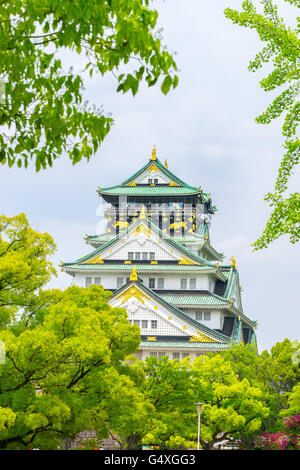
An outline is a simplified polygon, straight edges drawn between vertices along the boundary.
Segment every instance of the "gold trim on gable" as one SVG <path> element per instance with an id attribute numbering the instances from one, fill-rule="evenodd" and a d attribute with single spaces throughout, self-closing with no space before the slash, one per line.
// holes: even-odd
<path id="1" fill-rule="evenodd" d="M 195 265 L 198 264 L 194 262 L 185 257 L 182 257 L 178 262 L 178 264 L 191 265 Z"/>
<path id="2" fill-rule="evenodd" d="M 153 171 L 157 172 L 159 171 L 156 165 L 154 164 L 153 164 L 146 170 L 149 172 Z"/>
<path id="3" fill-rule="evenodd" d="M 220 342 L 216 340 L 210 338 L 202 333 L 198 331 L 197 330 L 197 335 L 192 335 L 189 340 L 189 342 Z"/>
<path id="4" fill-rule="evenodd" d="M 172 229 L 176 229 L 185 228 L 185 229 L 187 228 L 185 222 L 176 222 L 172 224 L 170 224 L 169 228 Z"/>
<path id="5" fill-rule="evenodd" d="M 133 236 L 137 236 L 141 233 L 145 234 L 148 237 L 150 237 L 151 233 L 151 230 L 146 227 L 146 226 L 142 224 L 137 227 L 136 228 L 132 233 Z"/>
<path id="6" fill-rule="evenodd" d="M 85 262 L 80 263 L 82 264 L 103 264 L 104 262 L 103 258 L 99 256 L 97 256 L 97 257 Z"/>
<path id="7" fill-rule="evenodd" d="M 117 221 L 114 225 L 115 228 L 118 227 L 121 229 L 127 228 L 129 226 L 129 222 L 125 221 Z"/>
<path id="8" fill-rule="evenodd" d="M 140 291 L 137 287 L 133 286 L 131 286 L 131 287 L 117 297 L 116 296 L 116 300 L 119 299 L 123 299 L 122 302 L 122 304 L 132 297 L 136 297 L 140 302 L 144 303 L 144 300 L 150 300 L 150 298 Z"/>
<path id="9" fill-rule="evenodd" d="M 157 337 L 152 337 L 148 336 L 147 339 L 147 341 L 157 341 Z"/>

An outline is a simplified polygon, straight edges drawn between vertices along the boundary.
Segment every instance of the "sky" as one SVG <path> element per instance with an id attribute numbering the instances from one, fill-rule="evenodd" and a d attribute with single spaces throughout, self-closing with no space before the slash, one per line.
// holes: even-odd
<path id="1" fill-rule="evenodd" d="M 51 258 L 58 269 L 58 277 L 50 283 L 49 287 L 65 288 L 71 284 L 71 277 L 59 270 L 60 261 L 72 261 L 87 253 L 90 249 L 83 240 L 84 234 L 95 234 L 99 225 L 99 199 L 96 192 L 97 188 L 118 184 L 136 171 L 148 161 L 155 143 L 158 157 L 162 162 L 167 159 L 170 170 L 185 181 L 209 193 L 218 210 L 213 217 L 210 233 L 213 246 L 226 255 L 225 262 L 233 255 L 236 259 L 242 287 L 244 313 L 259 324 L 257 334 L 259 351 L 269 348 L 286 337 L 292 340 L 300 339 L 300 321 L 298 296 L 300 247 L 289 243 L 287 238 L 280 239 L 264 250 L 254 253 L 251 245 L 261 233 L 271 211 L 262 198 L 272 189 L 282 155 L 281 120 L 276 121 L 269 125 L 257 125 L 254 118 L 263 111 L 275 95 L 265 93 L 259 86 L 259 80 L 267 74 L 268 66 L 257 73 L 248 72 L 248 63 L 262 47 L 255 32 L 230 23 L 222 13 L 226 7 L 238 8 L 242 2 L 235 0 L 222 0 L 209 2 L 169 0 L 157 0 L 152 3 L 159 12 L 159 26 L 163 28 L 163 41 L 175 56 L 179 70 L 179 86 L 165 97 L 158 86 L 150 88 L 142 85 L 136 96 L 116 92 L 117 84 L 113 76 L 95 77 L 86 81 L 85 98 L 111 114 L 115 121 L 111 131 L 98 151 L 89 163 L 81 162 L 74 167 L 67 158 L 58 159 L 53 167 L 36 174 L 34 169 L 0 168 L 0 213 L 10 216 L 25 212 L 33 229 L 52 234 L 57 246 L 57 253 Z M 64 54 L 65 66 L 80 70 L 82 64 L 80 58 Z M 299 168 L 291 178 L 290 191 L 299 189 Z M 283 5 L 282 14 L 291 20 L 294 9 Z"/>

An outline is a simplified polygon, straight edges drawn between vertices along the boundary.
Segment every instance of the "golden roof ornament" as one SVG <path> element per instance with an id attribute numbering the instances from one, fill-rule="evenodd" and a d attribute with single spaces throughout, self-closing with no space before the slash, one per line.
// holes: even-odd
<path id="1" fill-rule="evenodd" d="M 141 219 L 145 219 L 145 206 L 143 205 L 140 212 L 139 217 Z"/>
<path id="2" fill-rule="evenodd" d="M 130 276 L 130 281 L 137 281 L 138 279 L 136 268 L 136 266 L 134 266 L 132 272 Z"/>
<path id="3" fill-rule="evenodd" d="M 165 164 L 164 165 L 167 170 L 168 168 L 168 164 L 166 158 L 165 160 Z"/>
<path id="4" fill-rule="evenodd" d="M 152 160 L 156 161 L 157 157 L 156 156 L 156 148 L 154 144 L 152 152 L 151 159 Z"/>
<path id="5" fill-rule="evenodd" d="M 231 263 L 231 267 L 232 266 L 236 269 L 237 269 L 237 265 L 236 261 L 233 256 L 230 258 Z"/>

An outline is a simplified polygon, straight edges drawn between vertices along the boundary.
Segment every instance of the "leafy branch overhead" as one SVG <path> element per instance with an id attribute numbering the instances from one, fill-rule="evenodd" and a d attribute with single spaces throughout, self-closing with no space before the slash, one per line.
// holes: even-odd
<path id="1" fill-rule="evenodd" d="M 241 12 L 229 8 L 225 9 L 225 16 L 234 23 L 257 31 L 260 39 L 265 45 L 250 64 L 249 71 L 256 71 L 266 63 L 271 63 L 273 68 L 269 75 L 260 81 L 260 85 L 264 91 L 271 91 L 280 88 L 280 93 L 262 114 L 256 118 L 256 123 L 267 124 L 278 117 L 284 116 L 282 128 L 282 133 L 285 140 L 284 145 L 284 153 L 278 173 L 273 192 L 266 195 L 265 199 L 269 204 L 273 211 L 262 235 L 254 244 L 254 249 L 260 249 L 266 247 L 274 240 L 285 234 L 289 235 L 291 244 L 300 240 L 300 193 L 284 194 L 288 189 L 289 180 L 300 158 L 300 141 L 296 134 L 297 129 L 300 119 L 300 101 L 299 97 L 300 87 L 300 41 L 299 37 L 300 17 L 295 17 L 295 26 L 291 27 L 286 25 L 284 20 L 278 15 L 278 6 L 271 0 L 261 0 L 262 10 L 258 11 L 253 1 L 248 0 L 243 2 Z M 284 0 L 294 7 L 300 7 L 300 0 Z"/>
<path id="2" fill-rule="evenodd" d="M 1 127 L 0 142 L 0 162 L 11 166 L 15 164 L 27 167 L 30 159 L 34 160 L 37 171 L 52 165 L 54 160 L 66 152 L 74 164 L 84 158 L 89 159 L 97 150 L 111 128 L 113 119 L 101 109 L 91 109 L 83 101 L 83 75 L 72 71 L 65 71 L 61 53 L 69 50 L 83 62 L 83 68 L 91 77 L 99 72 L 102 76 L 111 71 L 117 78 L 117 91 L 137 93 L 140 83 L 145 80 L 150 87 L 161 81 L 161 90 L 165 94 L 178 83 L 175 61 L 162 45 L 159 31 L 155 31 L 158 18 L 158 12 L 151 8 L 149 0 L 3 0 L 0 5 L 0 123 Z"/>

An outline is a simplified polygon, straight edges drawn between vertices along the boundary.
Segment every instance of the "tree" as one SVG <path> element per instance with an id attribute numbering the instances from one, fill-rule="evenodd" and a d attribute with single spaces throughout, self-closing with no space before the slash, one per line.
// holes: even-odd
<path id="1" fill-rule="evenodd" d="M 289 414 L 296 413 L 300 414 L 300 385 L 298 382 L 298 384 L 294 386 L 289 395 L 288 404 L 289 402 Z"/>
<path id="2" fill-rule="evenodd" d="M 142 440 L 144 444 L 153 445 L 158 445 L 161 449 L 170 448 L 190 448 L 195 446 L 196 434 L 197 431 L 196 420 L 191 419 L 195 411 L 193 388 L 193 380 L 189 362 L 187 361 L 172 361 L 165 356 L 160 359 L 155 357 L 151 357 L 141 364 L 146 378 L 144 393 L 145 397 L 150 401 L 154 409 L 151 418 L 148 422 L 148 426 L 144 428 L 144 433 Z"/>
<path id="3" fill-rule="evenodd" d="M 61 301 L 50 306 L 37 324 L 31 315 L 29 322 L 26 312 L 14 328 L 3 328 L 0 332 L 0 340 L 4 341 L 6 348 L 6 362 L 0 366 L 0 423 L 4 423 L 0 432 L 0 448 L 25 448 L 30 445 L 40 448 L 57 448 L 62 438 L 75 436 L 82 430 L 95 429 L 100 437 L 106 436 L 111 424 L 111 417 L 117 412 L 124 417 L 129 408 L 119 408 L 119 397 L 114 393 L 115 389 L 127 391 L 127 395 L 132 394 L 134 383 L 125 375 L 122 363 L 126 357 L 137 349 L 140 340 L 138 328 L 130 326 L 124 309 L 112 308 L 107 305 L 107 294 L 101 286 L 92 286 L 87 289 L 72 286 L 63 293 Z"/>
<path id="4" fill-rule="evenodd" d="M 25 214 L 13 218 L 1 217 L 0 222 L 0 342 L 5 345 L 5 362 L 0 364 L 0 448 L 25 448 L 31 445 L 40 448 L 57 448 L 64 437 L 74 437 L 81 431 L 95 428 L 100 436 L 106 436 L 116 409 L 121 417 L 128 413 L 128 407 L 119 409 L 118 395 L 110 390 L 127 390 L 127 396 L 134 393 L 135 383 L 130 378 L 126 357 L 136 351 L 140 341 L 138 326 L 130 326 L 125 309 L 111 308 L 107 302 L 112 293 L 94 285 L 87 289 L 72 287 L 64 291 L 56 290 L 41 290 L 56 271 L 46 257 L 56 248 L 50 235 L 36 232 L 29 226 Z"/>
<path id="5" fill-rule="evenodd" d="M 260 431 L 277 433 L 282 431 L 282 423 L 280 416 L 296 412 L 294 408 L 289 411 L 288 400 L 299 381 L 300 377 L 300 371 L 298 363 L 295 358 L 297 351 L 297 344 L 287 339 L 277 343 L 272 347 L 270 352 L 266 350 L 259 355 L 255 349 L 250 345 L 236 345 L 221 353 L 225 360 L 230 362 L 232 368 L 238 376 L 240 380 L 247 379 L 252 386 L 259 387 L 263 393 L 263 400 L 269 411 L 269 415 L 262 419 L 262 425 Z M 257 430 L 249 435 L 242 435 L 242 446 L 248 448 L 252 448 L 257 437 Z"/>
<path id="6" fill-rule="evenodd" d="M 201 358 L 195 359 L 192 368 L 195 398 L 195 401 L 204 403 L 203 410 L 201 416 L 201 436 L 200 440 L 202 448 L 207 449 L 212 449 L 214 444 L 227 439 L 240 439 L 242 436 L 250 434 L 260 429 L 261 425 L 263 419 L 268 416 L 269 410 L 265 404 L 262 390 L 258 387 L 252 387 L 247 379 L 240 380 L 232 368 L 230 362 L 225 360 L 220 354 L 204 360 Z"/>
<path id="7" fill-rule="evenodd" d="M 83 103 L 83 75 L 72 70 L 65 71 L 59 53 L 69 50 L 79 59 L 90 76 L 97 72 L 102 76 L 110 72 L 117 78 L 117 91 L 137 93 L 140 83 L 144 80 L 152 87 L 162 77 L 161 91 L 165 94 L 178 83 L 175 61 L 162 44 L 160 33 L 155 31 L 158 17 L 157 11 L 151 8 L 149 0 L 3 0 L 0 6 L 0 50 L 0 79 L 2 85 L 0 93 L 0 124 L 3 130 L 0 136 L 0 163 L 27 167 L 30 159 L 34 160 L 37 171 L 51 165 L 65 151 L 74 165 L 83 158 L 89 159 L 97 150 L 112 126 L 113 119 L 101 110 Z"/>
<path id="8" fill-rule="evenodd" d="M 116 417 L 111 423 L 111 434 L 118 442 L 121 448 L 131 449 L 140 448 L 142 444 L 158 446 L 162 449 L 182 446 L 186 448 L 194 445 L 190 438 L 190 431 L 195 432 L 195 428 L 189 420 L 194 407 L 191 392 L 191 374 L 187 363 L 170 360 L 165 356 L 160 359 L 153 357 L 149 357 L 143 362 L 137 361 L 132 364 L 130 375 L 136 385 L 136 390 L 130 401 L 131 405 L 125 418 L 121 417 L 116 409 Z M 126 401 L 128 394 L 125 390 L 124 394 Z M 124 397 L 119 394 L 122 404 Z"/>
<path id="9" fill-rule="evenodd" d="M 281 115 L 285 115 L 282 127 L 282 134 L 285 139 L 284 148 L 285 153 L 282 159 L 275 184 L 274 191 L 268 193 L 265 197 L 273 211 L 260 238 L 253 245 L 255 250 L 265 248 L 276 239 L 285 234 L 289 235 L 290 243 L 297 243 L 300 238 L 300 192 L 286 195 L 289 179 L 299 161 L 300 155 L 300 141 L 296 134 L 296 130 L 300 120 L 300 103 L 299 99 L 300 81 L 300 70 L 299 66 L 300 52 L 299 25 L 300 17 L 296 18 L 296 27 L 288 26 L 278 14 L 278 5 L 272 0 L 261 0 L 263 11 L 258 11 L 252 0 L 245 0 L 242 5 L 242 11 L 237 11 L 229 8 L 225 9 L 225 16 L 234 23 L 247 28 L 255 29 L 264 45 L 262 51 L 257 54 L 254 60 L 250 62 L 249 71 L 256 71 L 269 62 L 273 64 L 273 69 L 268 76 L 260 81 L 260 85 L 264 91 L 271 91 L 280 88 L 280 93 L 262 114 L 256 118 L 256 123 L 267 124 Z M 300 7 L 299 0 L 285 0 L 294 7 Z"/>
<path id="10" fill-rule="evenodd" d="M 197 437 L 197 413 L 195 403 L 200 402 L 205 403 L 201 417 L 201 445 L 203 449 L 211 449 L 217 443 L 225 439 L 239 438 L 243 435 L 251 433 L 260 429 L 262 420 L 268 415 L 268 408 L 264 402 L 263 392 L 260 388 L 251 386 L 247 379 L 240 380 L 232 368 L 231 363 L 219 354 L 214 357 L 197 358 L 192 365 L 188 359 L 180 361 L 172 361 L 165 357 L 158 359 L 154 357 L 147 358 L 145 363 L 138 363 L 138 367 L 142 367 L 145 377 L 139 388 L 143 391 L 144 397 L 152 406 L 152 411 L 144 421 L 144 425 L 136 434 L 132 428 L 126 428 L 127 436 L 123 434 L 124 440 L 128 443 L 134 440 L 135 444 L 141 443 L 151 445 L 158 445 L 160 449 L 189 448 L 196 447 Z"/>
<path id="11" fill-rule="evenodd" d="M 24 308 L 35 305 L 38 299 L 46 302 L 46 294 L 41 298 L 37 299 L 35 292 L 40 288 L 45 285 L 56 272 L 52 264 L 47 258 L 55 249 L 55 245 L 51 236 L 45 233 L 43 234 L 36 232 L 30 227 L 25 215 L 23 213 L 15 217 L 0 216 L 0 326 L 11 322 L 20 308 Z"/>

